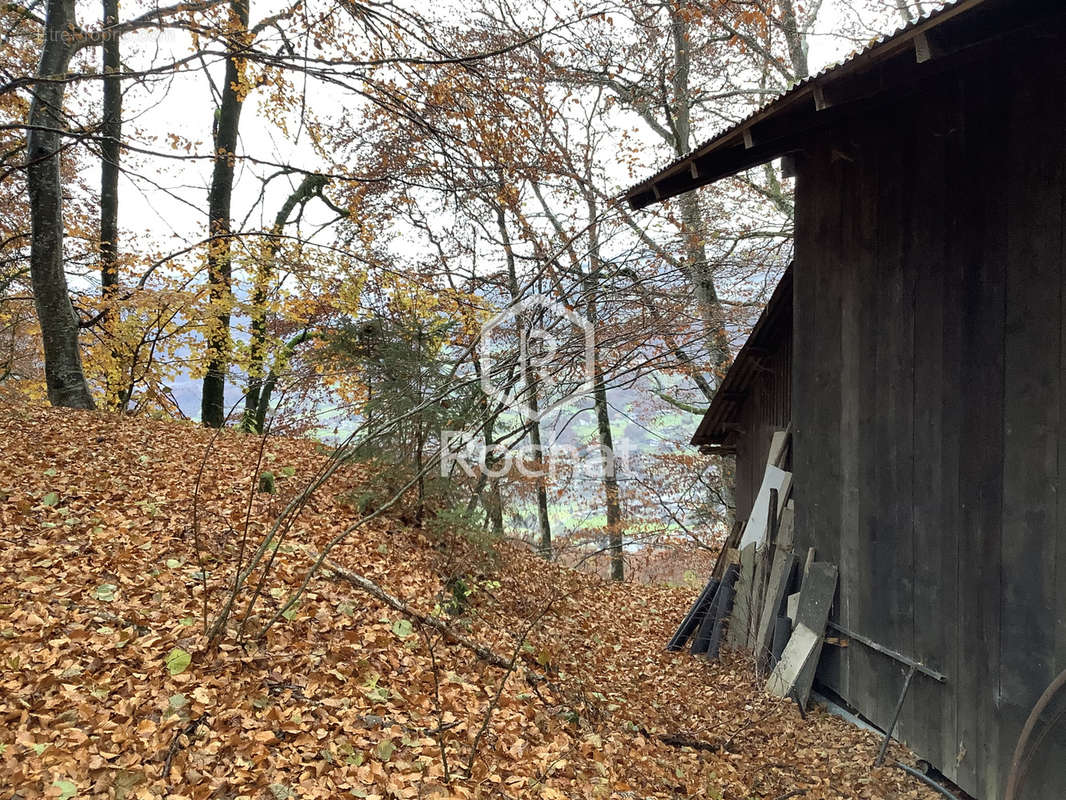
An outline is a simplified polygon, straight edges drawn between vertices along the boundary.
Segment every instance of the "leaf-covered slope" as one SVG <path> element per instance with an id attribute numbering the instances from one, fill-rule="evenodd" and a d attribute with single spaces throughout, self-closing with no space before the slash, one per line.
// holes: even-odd
<path id="1" fill-rule="evenodd" d="M 276 475 L 279 495 L 256 494 L 259 439 L 223 432 L 199 474 L 210 434 L 188 425 L 89 413 L 4 407 L 0 417 L 0 797 L 157 797 L 645 797 L 776 798 L 799 789 L 809 798 L 923 798 L 935 796 L 897 769 L 870 770 L 878 742 L 871 736 L 817 710 L 802 721 L 794 707 L 766 697 L 743 659 L 712 665 L 661 649 L 691 600 L 691 591 L 609 583 L 542 562 L 518 546 L 503 544 L 495 564 L 453 537 L 423 533 L 404 523 L 402 512 L 372 521 L 332 553 L 335 563 L 370 580 L 425 615 L 437 614 L 459 635 L 517 663 L 510 672 L 366 594 L 331 571 L 315 579 L 303 601 L 261 640 L 238 642 L 235 624 L 217 649 L 204 650 L 203 617 L 216 614 L 247 517 L 252 535 L 259 535 L 324 458 L 309 441 L 270 441 L 261 466 Z M 250 631 L 267 619 L 305 575 L 311 551 L 357 518 L 358 470 L 347 470 L 325 487 L 301 516 L 291 541 L 280 546 Z M 456 619 L 441 613 L 459 574 L 470 592 L 468 609 Z M 199 526 L 192 525 L 193 491 L 200 476 Z"/>

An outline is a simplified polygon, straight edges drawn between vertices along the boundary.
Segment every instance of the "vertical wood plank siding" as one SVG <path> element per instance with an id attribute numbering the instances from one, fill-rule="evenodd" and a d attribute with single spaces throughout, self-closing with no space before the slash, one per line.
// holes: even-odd
<path id="1" fill-rule="evenodd" d="M 791 372 L 792 350 L 791 339 L 787 326 L 775 336 L 769 353 L 752 357 L 756 374 L 739 416 L 741 432 L 737 439 L 736 468 L 736 519 L 747 520 L 763 477 L 773 432 L 787 427 L 791 414 L 792 392 L 792 376 Z M 786 316 L 791 323 L 791 313 Z"/>
<path id="2" fill-rule="evenodd" d="M 1066 182 L 1066 40 L 1060 27 L 1004 44 L 993 57 L 932 79 L 918 92 L 853 116 L 810 139 L 798 161 L 792 369 L 772 360 L 744 409 L 746 431 L 738 450 L 738 519 L 747 516 L 773 431 L 790 418 L 778 377 L 790 371 L 798 547 L 816 546 L 819 557 L 842 566 L 834 620 L 949 675 L 946 685 L 916 677 L 898 730 L 905 742 L 981 800 L 1000 798 L 1014 743 L 1029 709 L 1066 662 L 1066 333 L 1064 321 Z M 904 676 L 900 665 L 853 642 L 848 648 L 826 648 L 818 678 L 878 725 L 887 726 Z M 1066 798 L 1066 721 L 1034 757 L 1024 797 L 1045 800 Z"/>

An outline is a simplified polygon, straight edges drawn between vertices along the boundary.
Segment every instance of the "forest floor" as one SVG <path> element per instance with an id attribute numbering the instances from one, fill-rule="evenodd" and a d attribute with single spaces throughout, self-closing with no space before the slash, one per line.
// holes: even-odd
<path id="1" fill-rule="evenodd" d="M 328 572 L 313 579 L 300 603 L 258 640 L 239 640 L 233 624 L 218 646 L 205 649 L 204 622 L 221 608 L 247 518 L 252 540 L 261 534 L 326 458 L 310 441 L 278 439 L 268 442 L 258 471 L 259 439 L 225 431 L 216 438 L 202 476 L 199 471 L 212 435 L 189 424 L 46 409 L 0 408 L 0 797 L 229 798 L 459 797 L 618 798 L 932 798 L 937 796 L 897 768 L 871 769 L 879 740 L 816 708 L 802 720 L 795 706 L 766 696 L 749 663 L 730 654 L 717 664 L 662 650 L 693 597 L 693 590 L 611 583 L 541 561 L 517 544 L 500 543 L 495 558 L 448 532 L 413 526 L 407 508 L 373 519 L 332 551 L 332 559 L 429 615 L 455 597 L 447 578 L 463 574 L 469 605 L 457 618 L 441 615 L 451 630 L 517 664 L 509 672 Z M 358 493 L 373 477 L 349 467 L 324 486 L 301 515 L 290 540 L 278 546 L 250 631 L 269 619 L 308 572 L 309 554 L 368 510 Z M 262 468 L 277 475 L 277 495 L 254 492 Z M 190 514 L 199 475 L 198 527 Z"/>

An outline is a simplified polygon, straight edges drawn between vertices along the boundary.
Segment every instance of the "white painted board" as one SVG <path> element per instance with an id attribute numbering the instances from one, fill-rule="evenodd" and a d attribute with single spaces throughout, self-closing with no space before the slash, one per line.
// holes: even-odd
<path id="1" fill-rule="evenodd" d="M 791 484 L 791 473 L 768 464 L 764 478 L 745 528 L 739 547 L 741 549 L 752 543 L 761 546 L 766 537 L 769 512 L 770 491 L 774 489 L 778 491 L 779 497 L 779 514 L 783 508 L 786 492 L 782 491 L 785 486 Z"/>

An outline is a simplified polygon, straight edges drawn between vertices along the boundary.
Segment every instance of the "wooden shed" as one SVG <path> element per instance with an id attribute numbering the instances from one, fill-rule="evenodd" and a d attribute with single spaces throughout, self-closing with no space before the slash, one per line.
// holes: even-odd
<path id="1" fill-rule="evenodd" d="M 751 499 L 753 471 L 761 470 L 772 429 L 791 423 L 795 541 L 840 566 L 840 582 L 831 620 L 945 674 L 945 683 L 915 678 L 898 727 L 898 737 L 966 791 L 982 800 L 1001 800 L 1020 731 L 1042 694 L 1066 667 L 1066 142 L 1066 5 L 1058 0 L 961 0 L 804 83 L 628 192 L 629 203 L 641 208 L 782 156 L 796 177 L 795 262 L 724 383 L 694 441 L 704 447 L 736 453 L 738 519 Z M 900 666 L 874 650 L 854 644 L 823 649 L 817 681 L 877 726 L 888 727 L 904 677 Z M 1066 798 L 1066 720 L 1050 718 L 1031 759 L 1022 798 L 1044 800 Z"/>

